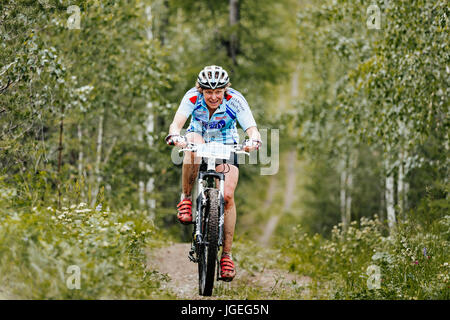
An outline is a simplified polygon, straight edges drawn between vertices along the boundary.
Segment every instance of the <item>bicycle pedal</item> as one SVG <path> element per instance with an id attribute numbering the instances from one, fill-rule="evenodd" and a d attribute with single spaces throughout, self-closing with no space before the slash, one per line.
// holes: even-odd
<path id="1" fill-rule="evenodd" d="M 195 263 L 199 261 L 194 257 L 194 255 L 195 251 L 193 250 L 192 249 L 189 253 L 188 257 L 190 261 Z"/>
<path id="2" fill-rule="evenodd" d="M 230 282 L 235 278 L 228 278 L 222 277 L 218 277 L 217 280 L 219 281 Z"/>

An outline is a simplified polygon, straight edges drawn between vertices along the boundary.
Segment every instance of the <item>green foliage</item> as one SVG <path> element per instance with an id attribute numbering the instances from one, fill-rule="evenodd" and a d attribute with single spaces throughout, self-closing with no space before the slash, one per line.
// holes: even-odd
<path id="1" fill-rule="evenodd" d="M 273 97 L 273 85 L 288 79 L 291 73 L 291 58 L 295 56 L 295 47 L 293 42 L 295 26 L 295 16 L 290 13 L 298 7 L 296 1 L 285 0 L 274 3 L 251 0 L 239 0 L 239 18 L 237 24 L 231 28 L 229 24 L 229 1 L 184 1 L 174 0 L 166 2 L 165 18 L 164 15 L 157 18 L 158 22 L 168 18 L 169 23 L 165 29 L 166 45 L 173 53 L 168 59 L 171 68 L 179 77 L 174 91 L 168 92 L 171 96 L 176 95 L 173 107 L 173 113 L 179 105 L 180 96 L 188 89 L 194 86 L 195 80 L 198 73 L 205 65 L 212 64 L 221 65 L 229 71 L 232 87 L 243 93 L 249 103 L 259 127 L 263 126 L 271 120 L 267 116 L 273 107 L 272 103 L 266 99 Z M 234 64 L 229 52 L 230 38 L 233 33 L 237 35 L 238 43 L 236 64 Z"/>
<path id="2" fill-rule="evenodd" d="M 323 159 L 317 159 L 313 165 L 312 163 L 306 171 L 309 179 L 305 187 L 307 194 L 305 197 L 304 204 L 305 209 L 300 218 L 302 225 L 306 226 L 308 232 L 312 234 L 317 233 L 324 235 L 329 235 L 333 226 L 338 224 L 340 220 L 339 211 L 339 177 L 334 168 L 330 166 L 329 162 L 319 160 Z"/>
<path id="3" fill-rule="evenodd" d="M 183 94 L 194 84 L 197 73 L 206 64 L 217 64 L 229 69 L 233 86 L 245 95 L 260 128 L 280 129 L 282 153 L 296 146 L 307 163 L 301 212 L 293 207 L 280 221 L 286 225 L 277 227 L 279 239 L 290 236 L 283 248 L 287 263 L 276 253 L 272 253 L 290 270 L 319 279 L 311 297 L 404 299 L 448 299 L 448 178 L 449 12 L 447 1 L 412 0 L 386 1 L 338 0 L 306 1 L 284 0 L 276 2 L 239 0 L 239 15 L 235 25 L 229 26 L 229 1 L 157 0 L 70 1 L 52 0 L 5 0 L 0 3 L 0 240 L 2 282 L 24 298 L 126 298 L 171 297 L 159 288 L 167 277 L 144 269 L 144 247 L 168 240 L 154 225 L 162 226 L 177 238 L 189 239 L 189 229 L 179 230 L 174 213 L 180 190 L 181 168 L 171 162 L 171 148 L 162 142 Z M 270 178 L 259 176 L 260 166 L 242 166 L 236 196 L 239 217 L 237 233 L 256 237 L 272 211 L 282 211 L 283 189 L 280 183 L 271 208 L 262 210 Z M 389 238 L 385 229 L 385 180 L 388 175 L 396 177 L 394 188 L 409 186 L 403 211 L 397 206 L 399 225 Z M 221 294 L 244 298 L 293 298 L 300 288 L 274 288 L 269 293 L 243 285 L 235 291 L 219 286 Z M 237 246 L 237 257 L 246 269 L 259 271 L 262 255 L 252 254 L 258 247 L 246 242 Z M 83 290 L 68 290 L 65 281 L 69 264 L 81 267 Z M 380 290 L 367 290 L 367 266 L 374 264 L 380 267 L 384 279 Z M 379 30 L 367 28 L 367 5 L 379 5 L 382 24 Z M 344 227 L 341 192 L 351 201 L 351 222 Z M 294 102 L 285 87 L 295 72 L 298 76 L 298 93 Z M 67 9 L 71 4 L 80 8 L 80 29 L 69 27 L 74 12 Z M 343 187 L 342 173 L 353 175 L 353 184 Z M 292 237 L 287 224 L 303 224 Z M 99 204 L 112 210 L 92 211 Z M 231 42 L 238 41 L 233 58 Z M 394 198 L 399 205 L 400 192 Z"/>
<path id="4" fill-rule="evenodd" d="M 161 289 L 161 284 L 168 280 L 165 275 L 146 269 L 146 250 L 157 245 L 162 238 L 162 234 L 146 216 L 144 212 L 124 211 L 118 213 L 107 210 L 95 211 L 88 208 L 85 204 L 81 203 L 59 211 L 53 208 L 33 208 L 28 211 L 19 211 L 3 214 L 0 223 L 1 237 L 0 241 L 2 285 L 12 294 L 23 299 L 127 299 L 170 298 L 169 294 Z M 70 266 L 76 266 L 80 271 L 80 288 L 71 288 L 67 283 L 71 282 Z"/>
<path id="5" fill-rule="evenodd" d="M 160 138 L 158 134 L 147 132 L 149 115 L 164 107 L 165 99 L 160 94 L 162 89 L 168 85 L 167 65 L 160 60 L 164 53 L 157 41 L 148 38 L 143 27 L 147 22 L 144 4 L 139 1 L 117 1 L 102 5 L 97 1 L 80 1 L 70 4 L 80 6 L 80 29 L 69 28 L 68 2 L 48 1 L 35 2 L 27 1 L 9 1 L 3 4 L 2 43 L 8 50 L 2 50 L 0 87 L 4 89 L 0 94 L 0 103 L 4 107 L 1 120 L 2 137 L 0 170 L 8 174 L 8 181 L 19 180 L 19 186 L 26 184 L 29 189 L 34 187 L 33 176 L 43 173 L 50 184 L 59 189 L 65 181 L 77 176 L 79 180 L 84 180 L 83 201 L 92 196 L 104 185 L 109 185 L 114 191 L 119 183 L 126 192 L 141 179 L 149 180 L 160 168 L 154 168 L 154 172 L 131 165 L 148 159 L 148 153 L 155 155 L 149 140 Z M 36 185 L 37 196 L 28 199 L 32 206 L 55 199 Z M 127 175 L 126 179 L 114 179 L 116 173 Z M 116 194 L 105 195 L 112 200 L 117 199 Z"/>
<path id="6" fill-rule="evenodd" d="M 397 233 L 387 238 L 385 228 L 377 216 L 373 219 L 362 218 L 359 222 L 353 221 L 347 230 L 343 230 L 342 225 L 336 226 L 333 230 L 331 239 L 327 240 L 317 234 L 309 236 L 300 225 L 295 228 L 293 234 L 282 246 L 282 252 L 286 255 L 285 264 L 291 271 L 309 275 L 314 279 L 311 289 L 315 298 L 336 299 L 441 299 L 448 300 L 450 293 L 448 253 L 450 243 L 448 239 L 448 228 L 449 218 L 448 214 L 434 221 L 433 227 L 425 228 L 419 222 L 412 218 L 398 225 Z M 373 285 L 373 275 L 370 270 L 374 266 L 380 269 L 380 277 L 379 288 Z"/>
<path id="7" fill-rule="evenodd" d="M 309 208 L 304 224 L 306 229 L 326 235 L 322 227 L 311 228 L 314 224 L 325 225 L 329 231 L 333 221 L 339 220 L 339 192 L 344 187 L 339 182 L 339 176 L 344 170 L 353 175 L 353 185 L 346 188 L 346 194 L 351 196 L 351 219 L 377 214 L 384 216 L 384 180 L 389 174 L 403 180 L 395 182 L 410 185 L 404 198 L 408 200 L 408 208 L 415 208 L 432 185 L 445 183 L 448 172 L 448 104 L 446 100 L 448 90 L 448 7 L 445 1 L 430 2 L 422 1 L 377 1 L 371 2 L 355 1 L 324 1 L 304 5 L 298 16 L 298 46 L 304 51 L 300 63 L 302 87 L 306 94 L 297 102 L 298 143 L 301 152 L 315 164 L 311 171 L 311 197 L 308 203 Z M 366 9 L 370 4 L 379 6 L 381 23 L 380 29 L 369 29 L 365 19 L 369 17 Z M 399 177 L 401 168 L 406 177 Z M 399 202 L 399 194 L 394 201 Z"/>

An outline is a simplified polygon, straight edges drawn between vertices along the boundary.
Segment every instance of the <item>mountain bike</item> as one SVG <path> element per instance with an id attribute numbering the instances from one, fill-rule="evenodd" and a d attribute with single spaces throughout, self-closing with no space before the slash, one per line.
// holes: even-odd
<path id="1" fill-rule="evenodd" d="M 180 152 L 190 151 L 195 152 L 197 157 L 201 157 L 203 161 L 207 163 L 206 170 L 200 165 L 197 181 L 197 193 L 194 228 L 192 235 L 192 242 L 191 249 L 188 256 L 192 262 L 198 263 L 199 285 L 199 294 L 203 296 L 211 296 L 213 291 L 215 274 L 217 269 L 217 280 L 221 280 L 219 268 L 219 252 L 223 246 L 224 222 L 224 192 L 225 174 L 221 172 L 216 172 L 216 159 L 230 159 L 233 152 L 237 154 L 243 153 L 249 155 L 243 149 L 245 144 L 226 145 L 213 142 L 211 143 L 198 144 L 188 143 L 186 147 L 180 150 Z"/>

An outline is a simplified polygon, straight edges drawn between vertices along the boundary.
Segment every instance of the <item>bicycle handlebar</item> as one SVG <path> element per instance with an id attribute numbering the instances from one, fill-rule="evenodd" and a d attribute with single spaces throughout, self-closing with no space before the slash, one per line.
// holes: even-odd
<path id="1" fill-rule="evenodd" d="M 237 144 L 233 145 L 226 145 L 229 146 L 232 150 L 232 152 L 239 154 L 244 154 L 249 155 L 249 153 L 243 150 L 244 148 L 244 144 Z M 199 146 L 203 144 L 198 144 L 190 142 L 187 142 L 187 147 L 183 148 L 184 149 L 179 150 L 179 152 L 183 152 L 187 151 L 196 152 Z"/>
<path id="2" fill-rule="evenodd" d="M 190 142 L 188 142 L 185 136 L 184 136 L 176 134 L 172 135 L 168 135 L 165 139 L 166 143 L 170 145 L 175 145 L 175 142 L 182 142 L 186 143 L 186 147 L 181 149 L 180 152 L 185 151 L 191 151 L 195 152 L 197 148 L 197 144 Z M 251 146 L 255 143 L 257 144 L 257 148 L 258 150 L 262 143 L 260 140 L 256 140 L 248 139 L 249 140 L 245 140 L 243 144 L 229 145 L 231 146 L 233 150 L 231 151 L 240 154 L 244 153 L 245 154 L 249 155 L 249 153 L 245 151 L 243 151 L 245 147 L 250 146 Z"/>

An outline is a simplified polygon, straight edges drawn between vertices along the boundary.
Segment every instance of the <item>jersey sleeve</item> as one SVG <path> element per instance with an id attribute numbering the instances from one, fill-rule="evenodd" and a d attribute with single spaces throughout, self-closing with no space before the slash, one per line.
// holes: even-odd
<path id="1" fill-rule="evenodd" d="M 193 111 L 198 97 L 198 92 L 196 88 L 192 88 L 185 94 L 178 108 L 177 112 L 182 114 L 186 116 L 186 118 L 189 118 Z"/>
<path id="2" fill-rule="evenodd" d="M 250 127 L 254 126 L 256 127 L 257 126 L 250 108 L 246 100 L 243 96 L 238 94 L 235 92 L 232 96 L 231 101 L 231 105 L 235 108 L 233 108 L 236 114 L 237 121 L 244 131 L 245 131 Z"/>

